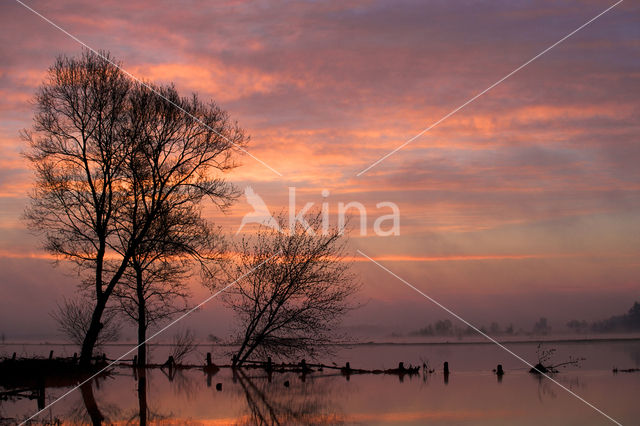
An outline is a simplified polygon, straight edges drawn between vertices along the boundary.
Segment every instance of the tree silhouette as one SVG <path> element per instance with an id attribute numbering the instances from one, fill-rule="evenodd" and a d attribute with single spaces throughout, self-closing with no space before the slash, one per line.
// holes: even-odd
<path id="1" fill-rule="evenodd" d="M 65 335 L 74 343 L 80 346 L 85 338 L 91 320 L 92 312 L 91 304 L 83 295 L 70 299 L 64 299 L 51 314 L 52 318 L 57 322 L 59 330 Z M 103 314 L 102 321 L 103 325 L 96 341 L 97 347 L 109 342 L 115 341 L 119 338 L 120 332 L 120 327 L 116 315 L 116 310 L 107 308 Z"/>
<path id="2" fill-rule="evenodd" d="M 235 311 L 240 323 L 238 337 L 240 344 L 235 357 L 235 365 L 241 365 L 252 356 L 289 356 L 304 353 L 313 355 L 319 346 L 328 342 L 334 337 L 334 329 L 342 315 L 354 307 L 348 300 L 359 287 L 344 258 L 344 239 L 339 229 L 332 229 L 321 235 L 322 223 L 320 215 L 316 215 L 309 221 L 309 229 L 305 229 L 299 222 L 291 233 L 284 233 L 265 226 L 260 228 L 254 238 L 244 239 L 236 247 L 237 259 L 228 270 L 231 280 L 237 279 L 250 271 L 254 271 L 229 289 L 224 298 L 225 303 Z M 286 229 L 281 215 L 278 219 L 281 229 Z"/>
<path id="3" fill-rule="evenodd" d="M 232 151 L 246 143 L 244 133 L 229 119 L 227 114 L 214 104 L 205 104 L 195 96 L 181 98 L 173 87 L 152 87 L 129 80 L 106 53 L 101 56 L 87 51 L 77 58 L 60 57 L 49 70 L 48 77 L 37 92 L 33 131 L 24 131 L 29 146 L 25 156 L 33 163 L 37 178 L 31 204 L 25 215 L 32 228 L 44 233 L 47 250 L 61 258 L 73 261 L 85 275 L 85 280 L 91 283 L 94 308 L 81 351 L 81 365 L 88 366 L 102 325 L 101 319 L 110 297 L 141 245 L 164 217 L 176 207 L 195 210 L 206 197 L 224 208 L 234 199 L 234 190 L 225 180 L 213 175 L 233 168 Z"/>

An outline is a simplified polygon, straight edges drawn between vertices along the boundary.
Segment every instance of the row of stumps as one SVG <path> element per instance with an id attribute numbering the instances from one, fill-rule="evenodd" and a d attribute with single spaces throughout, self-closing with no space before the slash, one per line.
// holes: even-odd
<path id="1" fill-rule="evenodd" d="M 53 350 L 50 350 L 48 358 L 48 360 L 53 360 L 53 356 L 54 352 Z M 14 361 L 18 360 L 17 359 L 17 353 L 15 352 L 13 352 L 11 360 Z M 77 359 L 77 353 L 74 353 L 73 358 L 74 363 Z"/>
<path id="2" fill-rule="evenodd" d="M 399 362 L 397 369 L 377 370 L 372 370 L 352 369 L 350 362 L 346 362 L 344 367 L 329 366 L 320 364 L 316 364 L 308 365 L 303 358 L 292 371 L 298 371 L 303 373 L 303 382 L 305 374 L 312 371 L 311 366 L 321 371 L 325 368 L 332 368 L 339 369 L 348 381 L 352 374 L 392 374 L 400 376 L 401 380 L 404 375 L 412 375 L 419 374 L 420 366 L 410 365 L 406 368 L 403 362 Z M 219 371 L 219 367 L 213 363 L 211 352 L 206 353 L 206 363 L 204 367 L 201 367 L 207 375 L 207 388 L 212 386 L 212 376 Z M 159 367 L 162 368 L 168 368 L 170 379 L 172 375 L 171 372 L 175 370 L 178 366 L 173 357 L 169 356 L 166 362 Z M 269 356 L 266 362 L 258 362 L 269 374 L 269 378 L 276 367 L 271 358 Z M 443 362 L 443 374 L 446 385 L 451 372 L 448 361 Z M 498 364 L 493 371 L 501 382 L 504 373 L 502 364 Z M 429 374 L 434 372 L 434 370 L 429 370 L 427 365 L 424 362 L 422 367 L 425 374 Z M 134 356 L 133 363 L 134 368 L 139 368 L 143 366 L 137 366 L 137 356 Z M 222 383 L 218 382 L 215 386 L 217 391 L 222 391 Z M 284 382 L 284 387 L 289 387 L 290 383 L 288 380 Z M 232 367 L 235 363 L 235 355 L 233 361 Z M 284 362 L 281 367 L 285 367 Z"/>
<path id="3" fill-rule="evenodd" d="M 69 362 L 73 364 L 78 364 L 79 358 L 77 352 L 74 352 L 73 357 L 53 358 L 54 350 L 50 350 L 47 360 L 50 361 L 60 361 Z M 106 354 L 103 353 L 102 355 L 96 356 L 92 358 L 95 362 L 99 364 L 103 364 L 107 363 L 107 359 Z M 20 361 L 17 357 L 17 353 L 14 351 L 10 360 L 15 362 L 16 361 Z M 35 359 L 43 360 L 40 358 L 26 358 L 27 361 Z M 25 360 L 24 358 L 20 360 Z"/>
<path id="4" fill-rule="evenodd" d="M 410 366 L 406 368 L 403 362 L 400 361 L 397 369 L 384 370 L 384 372 L 402 374 L 409 374 L 417 372 L 420 367 L 416 367 Z M 206 359 L 205 371 L 209 372 L 218 371 L 219 369 L 212 361 L 212 356 L 210 352 L 207 352 Z M 169 356 L 167 360 L 161 367 L 166 367 L 173 371 L 177 366 L 173 356 Z M 362 370 L 351 369 L 350 362 L 346 362 L 345 366 L 340 369 L 344 374 L 350 374 L 356 372 L 365 372 Z M 273 371 L 274 365 L 270 356 L 264 364 L 265 370 L 269 372 Z M 311 370 L 306 363 L 306 359 L 302 359 L 297 365 L 303 372 Z M 499 377 L 505 375 L 502 364 L 498 364 L 493 371 Z M 450 375 L 449 363 L 446 360 L 443 364 L 443 375 Z M 134 355 L 133 362 L 133 367 L 143 367 L 138 365 L 138 357 Z M 104 353 L 101 357 L 97 357 L 98 361 L 106 362 L 106 356 Z M 53 360 L 54 351 L 51 349 L 48 359 Z M 74 353 L 72 359 L 73 363 L 77 362 L 78 356 Z M 13 352 L 11 360 L 15 361 L 17 358 L 17 353 Z M 427 372 L 431 372 L 434 370 L 427 371 L 427 366 L 423 363 L 423 369 Z M 218 383 L 216 389 L 220 384 L 220 389 L 222 384 Z M 615 373 L 619 369 L 614 369 Z M 373 370 L 377 372 L 378 370 Z"/>
<path id="5" fill-rule="evenodd" d="M 498 376 L 502 376 L 505 374 L 503 368 L 502 364 L 498 364 L 496 368 L 492 371 Z M 450 373 L 449 366 L 448 362 L 444 362 L 443 374 L 447 375 Z"/>

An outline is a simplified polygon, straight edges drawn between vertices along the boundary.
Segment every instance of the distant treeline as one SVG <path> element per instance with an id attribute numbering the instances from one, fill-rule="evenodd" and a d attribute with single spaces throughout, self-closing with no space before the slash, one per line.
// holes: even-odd
<path id="1" fill-rule="evenodd" d="M 409 333 L 410 336 L 427 336 L 450 337 L 460 337 L 474 335 L 478 333 L 470 327 L 462 327 L 454 325 L 450 320 L 446 319 L 444 320 L 439 320 L 420 329 Z M 522 331 L 520 329 L 517 333 L 511 323 L 503 329 L 497 322 L 493 322 L 488 328 L 484 326 L 480 327 L 480 330 L 485 333 L 493 335 L 500 335 L 502 334 L 513 335 Z"/>
<path id="2" fill-rule="evenodd" d="M 611 317 L 607 319 L 594 322 L 588 322 L 584 320 L 571 320 L 566 324 L 569 330 L 578 333 L 585 333 L 589 332 L 596 333 L 635 332 L 640 332 L 640 302 L 635 302 L 631 309 L 625 314 Z M 449 319 L 436 321 L 418 330 L 408 332 L 409 336 L 450 337 L 459 337 L 470 336 L 478 333 L 470 327 L 463 327 L 453 324 Z M 502 335 L 546 335 L 551 333 L 551 327 L 547 319 L 543 317 L 535 322 L 530 330 L 521 329 L 515 330 L 512 323 L 504 327 L 496 322 L 492 322 L 489 326 L 483 326 L 479 328 L 482 332 L 493 336 Z"/>
<path id="3" fill-rule="evenodd" d="M 640 332 L 640 303 L 636 302 L 626 314 L 615 316 L 602 320 L 590 323 L 583 320 L 572 320 L 567 323 L 567 327 L 571 330 L 577 333 L 595 332 L 600 333 L 631 332 Z"/>

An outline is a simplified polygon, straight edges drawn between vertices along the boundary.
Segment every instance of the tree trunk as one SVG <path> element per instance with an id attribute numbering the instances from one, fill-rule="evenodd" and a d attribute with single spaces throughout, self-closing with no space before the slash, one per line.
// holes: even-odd
<path id="1" fill-rule="evenodd" d="M 93 393 L 93 381 L 85 383 L 80 387 L 83 400 L 86 409 L 91 419 L 93 425 L 96 426 L 102 425 L 104 418 L 98 406 Z"/>
<path id="2" fill-rule="evenodd" d="M 136 288 L 138 308 L 138 361 L 140 366 L 144 368 L 147 364 L 146 353 L 146 331 L 147 327 L 146 310 L 146 302 L 144 292 L 142 272 L 140 268 L 136 267 Z"/>
<path id="3" fill-rule="evenodd" d="M 146 339 L 146 326 L 139 322 L 138 327 L 138 344 L 139 344 L 137 352 L 138 352 L 138 364 L 141 368 L 145 368 L 147 364 L 146 353 L 146 343 L 144 343 Z"/>
<path id="4" fill-rule="evenodd" d="M 139 422 L 140 426 L 146 426 L 147 422 L 147 406 L 146 383 L 146 370 L 141 368 L 138 384 L 138 391 L 139 413 Z"/>
<path id="5" fill-rule="evenodd" d="M 81 367 L 90 367 L 93 353 L 98 337 L 102 327 L 101 319 L 106 303 L 106 298 L 99 298 L 93 313 L 90 324 L 82 344 L 81 353 L 79 363 Z"/>

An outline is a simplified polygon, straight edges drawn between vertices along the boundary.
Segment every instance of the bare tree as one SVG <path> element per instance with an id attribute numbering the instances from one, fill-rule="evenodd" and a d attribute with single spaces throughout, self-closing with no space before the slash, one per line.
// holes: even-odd
<path id="1" fill-rule="evenodd" d="M 304 353 L 314 355 L 319 345 L 326 344 L 336 337 L 334 329 L 340 319 L 346 312 L 355 307 L 349 300 L 359 287 L 344 258 L 345 242 L 339 229 L 331 229 L 322 234 L 322 217 L 318 214 L 308 221 L 310 230 L 298 223 L 292 233 L 282 233 L 266 227 L 261 227 L 253 239 L 244 239 L 236 246 L 237 260 L 228 270 L 231 279 L 238 279 L 249 271 L 253 271 L 231 288 L 224 297 L 225 303 L 234 310 L 239 320 L 241 328 L 237 336 L 240 344 L 235 357 L 235 365 L 240 366 L 251 357 L 272 355 L 286 357 Z M 284 215 L 277 219 L 284 230 Z"/>
<path id="2" fill-rule="evenodd" d="M 59 330 L 71 340 L 75 344 L 81 346 L 86 334 L 91 320 L 92 312 L 91 304 L 81 296 L 71 299 L 64 299 L 51 314 L 51 315 L 58 324 Z M 120 328 L 117 318 L 117 312 L 113 309 L 106 308 L 102 319 L 103 325 L 96 341 L 96 346 L 99 347 L 106 343 L 117 341 L 120 334 Z"/>
<path id="3" fill-rule="evenodd" d="M 112 61 L 86 51 L 80 58 L 59 58 L 50 69 L 48 78 L 37 93 L 34 131 L 24 133 L 29 146 L 26 156 L 33 163 L 37 177 L 36 187 L 26 216 L 32 227 L 45 235 L 47 249 L 54 254 L 74 262 L 91 277 L 95 305 L 81 351 L 81 365 L 88 365 L 102 325 L 101 319 L 110 297 L 140 245 L 159 219 L 176 206 L 195 208 L 205 197 L 225 207 L 233 198 L 233 188 L 213 173 L 234 168 L 231 156 L 234 148 L 246 144 L 245 135 L 228 117 L 225 112 L 213 104 L 205 104 L 194 95 L 189 98 L 181 98 L 172 87 L 158 87 L 159 96 L 144 85 L 129 81 Z M 105 268 L 108 258 L 113 265 Z"/>
<path id="4" fill-rule="evenodd" d="M 172 212 L 167 212 L 154 226 L 146 238 L 131 257 L 130 266 L 124 273 L 121 284 L 115 289 L 114 294 L 118 298 L 120 310 L 137 326 L 138 344 L 138 365 L 146 365 L 146 342 L 148 329 L 170 319 L 176 315 L 189 309 L 189 280 L 195 272 L 195 264 L 199 265 L 204 279 L 212 275 L 215 264 L 224 248 L 224 242 L 219 232 L 208 225 L 198 212 L 177 208 Z"/>
<path id="5" fill-rule="evenodd" d="M 172 341 L 172 345 L 170 353 L 176 363 L 180 364 L 184 360 L 186 356 L 194 352 L 197 348 L 195 334 L 191 329 L 185 329 L 174 334 Z"/>
<path id="6" fill-rule="evenodd" d="M 114 230 L 114 216 L 121 204 L 120 188 L 124 185 L 123 174 L 127 155 L 131 148 L 126 133 L 126 120 L 127 98 L 132 85 L 119 70 L 105 60 L 86 52 L 79 59 L 59 57 L 49 71 L 47 79 L 37 92 L 35 100 L 34 132 L 23 133 L 30 147 L 26 155 L 35 168 L 37 179 L 31 205 L 25 214 L 33 228 L 45 234 L 46 249 L 54 254 L 75 262 L 81 269 L 94 271 L 95 304 L 82 346 L 81 364 L 88 365 L 101 328 L 101 318 L 111 292 L 124 268 L 107 278 L 104 273 L 104 264 L 109 240 Z"/>

